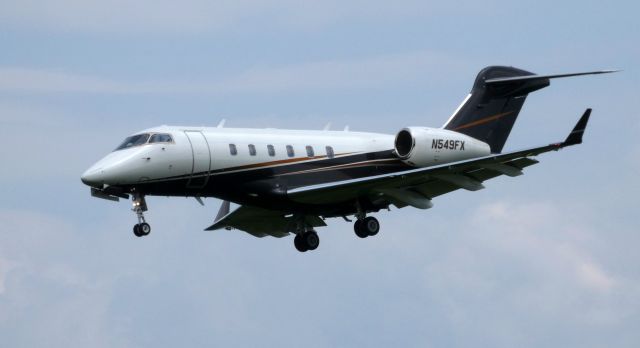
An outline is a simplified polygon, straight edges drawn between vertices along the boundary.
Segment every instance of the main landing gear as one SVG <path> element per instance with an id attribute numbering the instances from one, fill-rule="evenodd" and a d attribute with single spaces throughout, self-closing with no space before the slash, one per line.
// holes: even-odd
<path id="1" fill-rule="evenodd" d="M 317 232 L 313 230 L 309 230 L 301 233 L 297 233 L 294 239 L 294 244 L 297 250 L 301 252 L 307 252 L 305 251 L 315 250 L 319 245 L 320 241 Z"/>
<path id="2" fill-rule="evenodd" d="M 319 245 L 320 240 L 316 231 L 312 229 L 306 229 L 303 227 L 298 227 L 298 231 L 294 239 L 294 244 L 296 249 L 301 252 L 304 252 L 316 249 Z M 354 222 L 354 230 L 356 235 L 361 238 L 365 238 L 370 236 L 374 236 L 380 231 L 380 222 L 373 216 L 365 217 L 359 214 L 359 218 Z"/>
<path id="3" fill-rule="evenodd" d="M 369 236 L 374 236 L 379 232 L 380 226 L 379 221 L 374 217 L 370 216 L 363 218 L 358 218 L 354 224 L 354 230 L 356 235 L 361 238 L 365 238 Z"/>
<path id="4" fill-rule="evenodd" d="M 139 194 L 133 194 L 133 206 L 132 210 L 136 213 L 138 219 L 138 223 L 133 227 L 133 232 L 135 236 L 140 237 L 148 235 L 151 231 L 151 227 L 145 220 L 143 212 L 147 211 L 147 207 L 146 202 L 143 195 Z"/>
<path id="5" fill-rule="evenodd" d="M 301 252 L 311 251 L 316 249 L 319 245 L 320 241 L 317 232 L 309 225 L 305 222 L 304 217 L 298 216 L 297 218 L 295 230 L 296 235 L 294 239 L 294 245 L 297 250 Z"/>

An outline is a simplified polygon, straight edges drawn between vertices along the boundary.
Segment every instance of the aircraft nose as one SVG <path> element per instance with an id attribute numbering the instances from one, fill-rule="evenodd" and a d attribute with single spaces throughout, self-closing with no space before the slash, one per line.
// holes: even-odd
<path id="1" fill-rule="evenodd" d="M 85 184 L 92 187 L 101 188 L 103 185 L 104 180 L 103 179 L 103 171 L 99 169 L 95 170 L 97 169 L 90 168 L 90 169 L 84 172 L 81 176 L 81 181 Z"/>

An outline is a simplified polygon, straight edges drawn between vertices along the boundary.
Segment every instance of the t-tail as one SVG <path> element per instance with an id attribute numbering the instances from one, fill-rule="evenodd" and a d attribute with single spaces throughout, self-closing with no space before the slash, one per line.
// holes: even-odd
<path id="1" fill-rule="evenodd" d="M 481 70 L 477 76 L 472 89 L 470 93 L 442 128 L 462 133 L 487 143 L 490 147 L 492 153 L 500 153 L 502 150 L 528 94 L 548 86 L 551 78 L 567 77 L 574 76 L 615 72 L 617 70 L 607 70 L 567 74 L 547 75 L 536 75 L 530 72 L 512 67 L 500 66 L 490 66 Z"/>

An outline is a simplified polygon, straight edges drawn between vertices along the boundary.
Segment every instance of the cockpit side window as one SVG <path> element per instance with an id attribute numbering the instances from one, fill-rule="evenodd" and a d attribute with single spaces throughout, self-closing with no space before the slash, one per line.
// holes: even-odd
<path id="1" fill-rule="evenodd" d="M 114 150 L 115 151 L 124 149 L 145 144 L 146 144 L 150 136 L 150 134 L 146 133 L 142 134 L 139 134 L 131 136 L 126 138 L 123 143 Z"/>
<path id="2" fill-rule="evenodd" d="M 173 140 L 170 134 L 158 133 L 151 135 L 150 140 L 149 138 L 149 143 L 169 143 L 173 142 Z"/>

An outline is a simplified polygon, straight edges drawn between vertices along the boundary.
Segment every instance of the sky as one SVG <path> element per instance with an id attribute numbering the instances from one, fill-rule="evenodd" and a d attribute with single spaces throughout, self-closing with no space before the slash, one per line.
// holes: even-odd
<path id="1" fill-rule="evenodd" d="M 6 347 L 296 346 L 323 347 L 367 346 L 446 347 L 486 346 L 499 347 L 637 347 L 640 342 L 640 242 L 637 198 L 640 194 L 640 118 L 636 110 L 640 93 L 638 3 L 631 1 L 485 1 L 439 2 L 404 0 L 392 1 L 154 1 L 0 0 L 0 338 Z M 203 207 L 193 198 L 149 197 L 147 217 L 154 229 L 150 236 L 137 239 L 130 230 L 136 220 L 129 203 L 93 199 L 78 177 L 131 133 L 157 125 L 215 125 L 225 117 L 227 127 L 320 129 L 330 121 L 333 127 L 392 134 L 407 126 L 441 126 L 468 92 L 478 71 L 487 65 L 509 65 L 544 74 L 607 69 L 624 69 L 615 74 L 553 80 L 551 86 L 529 96 L 505 147 L 505 151 L 562 141 L 586 107 L 594 109 L 584 144 L 539 156 L 540 164 L 526 169 L 524 177 L 491 179 L 480 192 L 457 192 L 434 199 L 434 208 L 425 211 L 409 208 L 376 214 L 382 226 L 376 238 L 357 239 L 350 224 L 335 218 L 319 231 L 321 244 L 316 252 L 296 252 L 292 238 L 257 238 L 239 231 L 203 231 L 213 220 L 221 201 L 209 198 Z"/>

